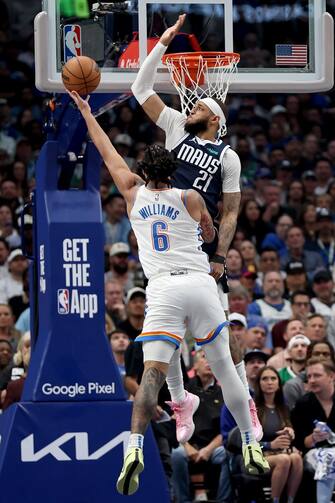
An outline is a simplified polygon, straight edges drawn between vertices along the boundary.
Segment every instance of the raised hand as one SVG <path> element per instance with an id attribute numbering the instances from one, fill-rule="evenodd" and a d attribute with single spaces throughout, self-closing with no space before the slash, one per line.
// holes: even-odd
<path id="1" fill-rule="evenodd" d="M 160 39 L 160 41 L 163 45 L 168 46 L 174 38 L 179 31 L 183 24 L 185 20 L 186 16 L 186 14 L 181 14 L 175 24 L 167 29 L 163 34 Z"/>
<path id="2" fill-rule="evenodd" d="M 89 113 L 92 111 L 88 102 L 89 96 L 84 100 L 76 91 L 67 91 L 69 95 L 73 100 L 82 114 Z"/>

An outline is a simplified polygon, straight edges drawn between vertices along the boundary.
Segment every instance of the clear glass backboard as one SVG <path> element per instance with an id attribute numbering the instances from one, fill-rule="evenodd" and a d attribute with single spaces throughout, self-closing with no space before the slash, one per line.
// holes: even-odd
<path id="1" fill-rule="evenodd" d="M 241 56 L 237 74 L 233 77 L 230 92 L 302 92 L 325 91 L 333 87 L 334 59 L 333 19 L 326 11 L 326 0 L 270 0 L 266 3 L 260 0 L 173 0 L 115 0 L 111 2 L 95 2 L 88 0 L 44 0 L 42 10 L 35 19 L 36 86 L 44 91 L 62 92 L 61 67 L 70 58 L 76 55 L 86 55 L 96 60 L 101 69 L 102 77 L 98 92 L 121 92 L 129 91 L 141 63 L 166 28 L 174 23 L 180 13 L 188 13 L 181 35 L 177 35 L 167 52 L 212 51 L 238 52 Z M 167 69 L 162 64 L 157 76 L 155 89 L 159 92 L 174 92 Z"/>

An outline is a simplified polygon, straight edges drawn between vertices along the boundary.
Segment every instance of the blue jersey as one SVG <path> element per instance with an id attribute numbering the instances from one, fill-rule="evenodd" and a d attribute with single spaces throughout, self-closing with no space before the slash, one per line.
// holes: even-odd
<path id="1" fill-rule="evenodd" d="M 181 141 L 173 150 L 176 156 L 177 163 L 177 168 L 173 175 L 172 182 L 173 187 L 181 189 L 188 189 L 192 188 L 198 191 L 204 199 L 208 210 L 214 220 L 218 212 L 217 206 L 222 194 L 222 159 L 225 152 L 229 147 L 220 140 L 218 143 L 208 142 L 204 144 L 200 143 L 195 136 L 189 134 L 183 137 Z"/>

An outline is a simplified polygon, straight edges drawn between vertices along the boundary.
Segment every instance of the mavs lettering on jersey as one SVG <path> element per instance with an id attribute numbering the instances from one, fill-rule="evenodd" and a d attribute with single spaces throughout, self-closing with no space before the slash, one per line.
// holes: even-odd
<path id="1" fill-rule="evenodd" d="M 222 186 L 221 159 L 224 152 L 229 146 L 220 141 L 217 143 L 211 143 L 202 144 L 198 142 L 195 136 L 188 135 L 173 150 L 176 155 L 177 164 L 177 168 L 173 176 L 173 186 L 177 188 L 184 189 L 193 188 L 199 192 L 205 200 L 208 209 L 213 219 L 214 219 L 218 212 L 217 205 L 222 193 Z"/>

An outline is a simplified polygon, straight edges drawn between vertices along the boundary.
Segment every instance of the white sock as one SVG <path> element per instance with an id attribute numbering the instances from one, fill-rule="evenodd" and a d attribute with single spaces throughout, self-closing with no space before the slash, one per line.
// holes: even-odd
<path id="1" fill-rule="evenodd" d="M 166 380 L 171 397 L 171 400 L 176 403 L 180 403 L 184 400 L 186 396 L 185 392 L 180 358 L 181 352 L 178 348 L 174 353 L 170 361 L 169 366 L 168 372 Z"/>
<path id="2" fill-rule="evenodd" d="M 243 360 L 242 361 L 235 365 L 236 370 L 243 385 L 246 391 L 247 391 L 249 401 L 252 398 L 250 394 L 250 391 L 246 375 L 245 364 Z"/>
<path id="3" fill-rule="evenodd" d="M 143 449 L 143 445 L 144 437 L 142 434 L 132 433 L 129 438 L 128 446 L 128 450 L 130 448 L 138 448 Z"/>
<path id="4" fill-rule="evenodd" d="M 243 443 L 254 443 L 255 439 L 252 426 L 248 403 L 248 396 L 244 387 L 238 375 L 232 359 L 229 348 L 229 337 L 227 327 L 224 327 L 219 336 L 212 342 L 203 346 L 209 364 L 214 375 L 221 385 L 224 401 L 234 418 L 240 430 Z"/>

